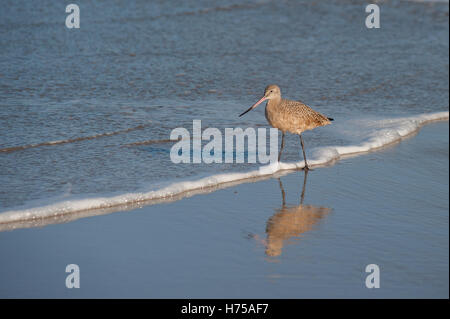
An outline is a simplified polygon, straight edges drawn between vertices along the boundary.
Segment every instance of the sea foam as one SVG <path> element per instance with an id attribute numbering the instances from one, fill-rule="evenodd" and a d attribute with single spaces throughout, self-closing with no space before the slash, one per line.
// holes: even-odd
<path id="1" fill-rule="evenodd" d="M 304 167 L 304 161 L 292 163 L 273 163 L 248 172 L 226 173 L 209 176 L 195 180 L 178 182 L 174 183 L 162 188 L 145 190 L 140 192 L 128 193 L 113 196 L 66 200 L 48 205 L 7 211 L 0 214 L 0 224 L 23 222 L 30 222 L 47 218 L 58 218 L 76 213 L 82 213 L 80 217 L 92 216 L 99 213 L 89 213 L 89 211 L 107 209 L 115 207 L 119 210 L 124 206 L 138 203 L 145 204 L 155 202 L 174 200 L 178 197 L 182 198 L 184 193 L 199 193 L 211 191 L 221 185 L 225 185 L 229 183 L 244 182 L 251 179 L 269 176 L 284 170 L 300 169 Z M 415 116 L 381 120 L 377 122 L 377 129 L 363 138 L 361 142 L 354 145 L 318 147 L 308 159 L 309 166 L 315 167 L 328 164 L 347 156 L 363 154 L 399 141 L 403 138 L 418 131 L 421 126 L 433 121 L 448 120 L 449 111 L 436 113 L 424 114 Z M 363 123 L 363 125 L 370 125 L 370 123 Z"/>

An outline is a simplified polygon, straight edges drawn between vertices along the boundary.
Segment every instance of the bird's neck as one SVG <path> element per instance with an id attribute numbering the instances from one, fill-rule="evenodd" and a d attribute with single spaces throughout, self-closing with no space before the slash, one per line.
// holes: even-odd
<path id="1" fill-rule="evenodd" d="M 272 108 L 276 108 L 281 102 L 281 97 L 275 97 L 277 98 L 270 99 L 267 104 L 267 107 Z"/>

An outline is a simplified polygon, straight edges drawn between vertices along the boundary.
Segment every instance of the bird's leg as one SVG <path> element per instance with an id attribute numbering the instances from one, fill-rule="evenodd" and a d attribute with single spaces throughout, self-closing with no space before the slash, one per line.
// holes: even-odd
<path id="1" fill-rule="evenodd" d="M 278 178 L 279 184 L 282 194 L 282 207 L 284 208 L 286 206 L 286 202 L 285 200 L 286 196 L 282 183 L 280 178 Z"/>
<path id="2" fill-rule="evenodd" d="M 282 132 L 282 138 L 281 145 L 278 157 L 278 162 L 280 162 L 282 151 L 284 147 L 284 140 L 285 134 L 286 133 Z"/>
<path id="3" fill-rule="evenodd" d="M 300 205 L 304 205 L 303 204 L 305 193 L 307 180 L 308 170 L 305 170 L 304 175 L 304 180 L 301 196 Z"/>
<path id="4" fill-rule="evenodd" d="M 305 153 L 303 140 L 301 134 L 299 134 L 300 138 L 301 145 L 304 159 L 305 163 L 304 169 L 306 170 L 310 170 L 309 169 L 307 162 Z"/>

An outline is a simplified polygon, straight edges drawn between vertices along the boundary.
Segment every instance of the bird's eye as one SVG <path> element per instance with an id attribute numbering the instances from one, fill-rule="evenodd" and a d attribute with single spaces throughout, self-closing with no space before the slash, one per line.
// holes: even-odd
<path id="1" fill-rule="evenodd" d="M 274 91 L 272 90 L 269 92 L 272 93 Z"/>

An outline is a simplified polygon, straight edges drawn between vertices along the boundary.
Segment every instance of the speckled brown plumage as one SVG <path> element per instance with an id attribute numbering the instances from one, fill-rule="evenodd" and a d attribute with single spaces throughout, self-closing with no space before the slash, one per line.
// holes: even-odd
<path id="1" fill-rule="evenodd" d="M 277 128 L 283 132 L 289 132 L 295 134 L 300 134 L 307 130 L 311 130 L 317 127 L 331 124 L 330 120 L 320 113 L 315 111 L 305 104 L 299 101 L 295 101 L 286 99 L 282 99 L 278 100 L 269 100 L 267 104 L 265 112 L 266 118 L 271 126 Z"/>
<path id="2" fill-rule="evenodd" d="M 315 111 L 305 104 L 300 101 L 295 101 L 281 98 L 281 89 L 276 85 L 270 85 L 266 87 L 264 95 L 268 100 L 265 112 L 266 118 L 271 126 L 277 128 L 283 132 L 289 132 L 295 134 L 300 134 L 305 131 L 313 129 L 316 127 L 331 124 L 330 120 L 325 116 L 320 113 Z"/>
<path id="3" fill-rule="evenodd" d="M 266 118 L 271 126 L 282 131 L 282 141 L 278 159 L 280 160 L 281 155 L 284 144 L 284 137 L 286 131 L 300 136 L 301 143 L 305 164 L 305 169 L 308 169 L 301 133 L 307 130 L 311 130 L 317 127 L 330 124 L 333 119 L 329 118 L 314 110 L 302 102 L 285 99 L 281 98 L 281 89 L 276 85 L 270 85 L 265 88 L 264 96 L 251 107 L 239 116 L 242 116 L 263 102 L 268 100 L 265 111 Z"/>

